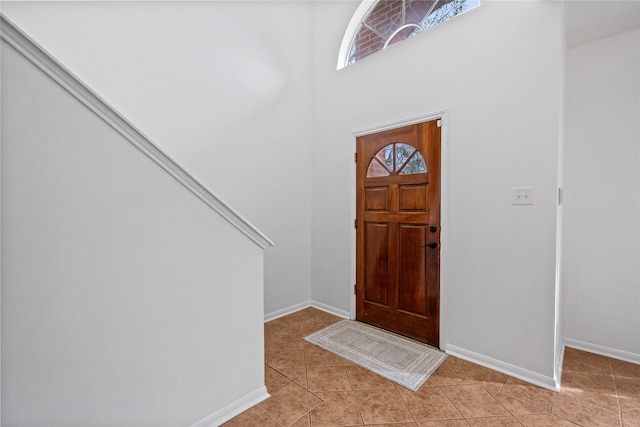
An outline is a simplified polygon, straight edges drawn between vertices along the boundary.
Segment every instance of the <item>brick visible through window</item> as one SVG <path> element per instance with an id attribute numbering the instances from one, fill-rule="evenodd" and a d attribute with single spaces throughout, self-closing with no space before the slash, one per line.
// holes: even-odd
<path id="1" fill-rule="evenodd" d="M 479 0 L 379 0 L 362 22 L 350 50 L 349 64 L 353 63 L 362 58 L 393 44 L 406 39 L 449 19 L 463 12 L 479 5 Z"/>

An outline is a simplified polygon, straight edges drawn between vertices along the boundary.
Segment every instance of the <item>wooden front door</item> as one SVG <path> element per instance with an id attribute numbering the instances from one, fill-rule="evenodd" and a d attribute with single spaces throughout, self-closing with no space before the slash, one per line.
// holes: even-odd
<path id="1" fill-rule="evenodd" d="M 407 336 L 438 347 L 439 339 L 440 178 L 440 128 L 435 120 L 357 138 L 357 153 L 356 286 L 356 319 Z"/>

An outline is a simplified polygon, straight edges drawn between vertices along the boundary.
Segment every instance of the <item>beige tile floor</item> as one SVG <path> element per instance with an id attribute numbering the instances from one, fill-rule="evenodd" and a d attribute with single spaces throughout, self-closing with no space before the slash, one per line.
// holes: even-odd
<path id="1" fill-rule="evenodd" d="M 561 392 L 555 393 L 472 363 L 450 356 L 416 393 L 406 389 L 302 340 L 305 336 L 342 319 L 319 310 L 308 308 L 265 324 L 265 382 L 271 397 L 227 422 L 224 427 L 309 427 L 332 426 L 425 427 L 526 426 L 573 426 L 640 427 L 640 366 L 569 348 L 565 351 Z"/>

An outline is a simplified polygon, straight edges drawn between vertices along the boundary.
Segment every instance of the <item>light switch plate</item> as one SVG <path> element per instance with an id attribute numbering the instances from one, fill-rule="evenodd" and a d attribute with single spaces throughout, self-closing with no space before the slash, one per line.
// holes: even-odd
<path id="1" fill-rule="evenodd" d="M 533 205 L 533 187 L 515 187 L 511 189 L 512 205 Z"/>

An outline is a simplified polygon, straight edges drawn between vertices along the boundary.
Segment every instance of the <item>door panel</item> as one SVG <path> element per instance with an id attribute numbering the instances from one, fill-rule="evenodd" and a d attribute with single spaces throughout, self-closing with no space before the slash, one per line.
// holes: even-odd
<path id="1" fill-rule="evenodd" d="M 427 185 L 420 184 L 418 185 L 408 185 L 400 186 L 399 203 L 399 211 L 421 211 L 426 213 L 427 203 Z"/>
<path id="2" fill-rule="evenodd" d="M 388 306 L 389 265 L 388 261 L 389 247 L 389 229 L 388 224 L 372 223 L 367 223 L 365 232 L 366 258 L 370 260 L 366 267 L 365 290 L 364 298 L 368 302 L 380 304 Z"/>
<path id="3" fill-rule="evenodd" d="M 425 254 L 426 236 L 426 226 L 422 225 L 408 225 L 400 224 L 399 245 L 399 267 L 398 290 L 398 310 L 400 310 L 419 315 L 427 316 L 427 302 L 425 296 L 426 270 L 426 258 Z"/>
<path id="4" fill-rule="evenodd" d="M 438 346 L 439 342 L 439 250 L 440 228 L 440 128 L 432 121 L 357 138 L 357 203 L 356 238 L 357 242 L 356 293 L 356 319 Z"/>
<path id="5" fill-rule="evenodd" d="M 383 211 L 388 212 L 389 208 L 389 187 L 372 187 L 366 188 L 365 203 L 367 212 L 374 211 Z"/>

